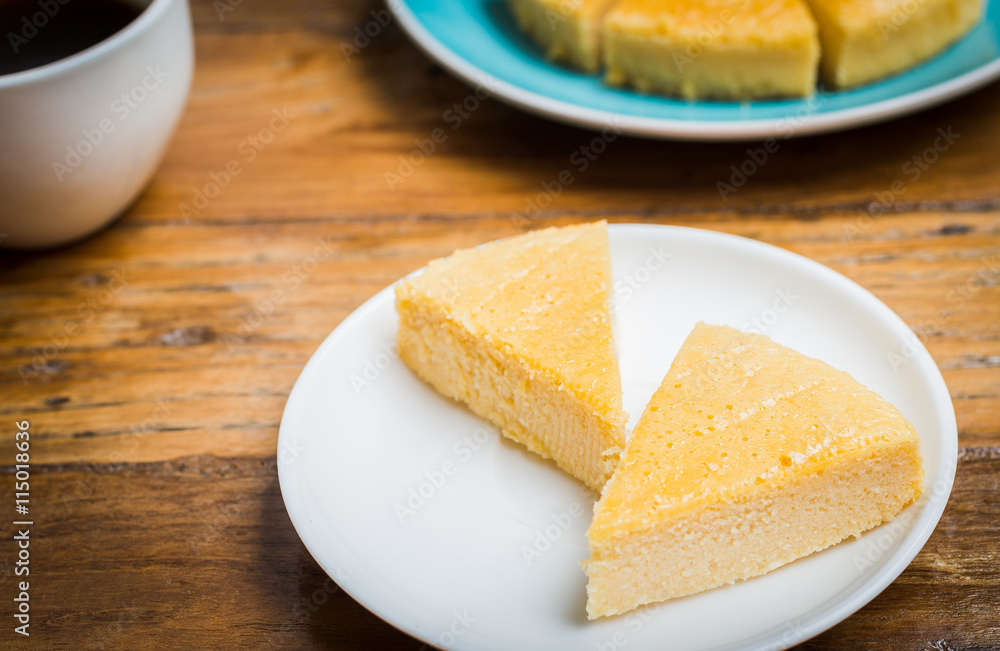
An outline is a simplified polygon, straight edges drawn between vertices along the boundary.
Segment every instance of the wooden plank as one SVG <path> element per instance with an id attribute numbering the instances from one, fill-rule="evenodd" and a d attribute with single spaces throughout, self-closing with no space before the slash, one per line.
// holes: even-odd
<path id="1" fill-rule="evenodd" d="M 281 501 L 273 460 L 190 457 L 167 462 L 140 464 L 65 465 L 38 469 L 33 480 L 39 574 L 32 573 L 37 616 L 31 630 L 38 640 L 75 640 L 78 648 L 135 649 L 154 639 L 169 640 L 171 646 L 190 648 L 332 648 L 355 649 L 420 648 L 418 644 L 367 612 L 324 575 L 296 536 Z M 1000 624 L 995 611 L 1000 599 L 995 541 L 1000 532 L 1000 449 L 964 449 L 950 503 L 936 532 L 903 575 L 865 608 L 804 647 L 818 649 L 888 648 L 925 649 L 942 639 L 954 650 L 1000 646 Z M 0 550 L 0 570 L 7 585 L 13 565 L 10 545 Z M 12 490 L 12 474 L 4 470 L 3 490 Z"/>
<path id="2" fill-rule="evenodd" d="M 261 458 L 274 453 L 276 429 L 287 393 L 314 348 L 352 309 L 400 276 L 453 249 L 516 233 L 520 225 L 503 218 L 465 218 L 468 228 L 454 229 L 450 219 L 398 223 L 393 220 L 273 223 L 264 228 L 221 222 L 195 229 L 181 224 L 149 224 L 110 232 L 59 257 L 27 256 L 16 258 L 0 281 L 0 316 L 5 342 L 0 379 L 11 402 L 0 406 L 0 414 L 30 414 L 46 433 L 37 450 L 48 462 L 105 461 L 114 453 L 123 461 L 144 461 L 234 451 Z M 769 241 L 829 264 L 870 289 L 915 328 L 942 369 L 956 403 L 963 445 L 995 445 L 1000 402 L 997 379 L 1000 362 L 1000 277 L 990 266 L 1000 250 L 1000 213 L 965 214 L 958 229 L 951 214 L 923 213 L 879 219 L 845 247 L 842 215 L 831 215 L 808 221 L 718 216 L 704 224 L 697 215 L 681 220 L 647 219 L 643 222 L 699 225 Z M 576 221 L 568 216 L 533 223 L 538 226 Z M 66 324 L 77 323 L 80 332 L 68 337 Z M 968 289 L 981 272 L 986 280 Z M 260 237 L 267 246 L 247 246 Z"/>
<path id="3" fill-rule="evenodd" d="M 1000 620 L 997 616 L 1000 599 L 997 584 L 997 552 L 995 544 L 986 542 L 1000 533 L 1000 501 L 997 496 L 1000 485 L 1000 451 L 996 448 L 969 448 L 962 451 L 951 498 L 940 523 L 924 548 L 900 577 L 861 611 L 834 628 L 803 645 L 805 649 L 829 650 L 867 648 L 957 650 L 997 648 L 1000 644 Z M 980 545 L 972 545 L 970 540 L 983 540 Z"/>
<path id="4" fill-rule="evenodd" d="M 530 229 L 591 219 L 698 227 L 759 239 L 824 263 L 869 289 L 911 325 L 939 365 L 954 400 L 962 452 L 953 496 L 940 527 L 904 574 L 857 615 L 803 646 L 818 649 L 892 648 L 950 650 L 1000 648 L 1000 580 L 995 543 L 1000 523 L 1000 188 L 999 84 L 934 109 L 884 124 L 827 136 L 787 141 L 734 192 L 719 192 L 761 143 L 678 143 L 619 137 L 595 143 L 596 134 L 524 114 L 494 99 L 469 101 L 471 90 L 425 57 L 390 19 L 361 51 L 346 56 L 343 47 L 383 10 L 382 0 L 262 2 L 193 0 L 198 66 L 188 108 L 155 181 L 125 216 L 100 235 L 54 252 L 0 256 L 0 417 L 32 421 L 39 561 L 35 639 L 47 648 L 132 649 L 162 639 L 179 648 L 419 648 L 420 644 L 379 621 L 328 580 L 295 536 L 281 502 L 273 467 L 278 424 L 291 385 L 324 336 L 370 296 L 435 256 Z M 447 137 L 408 172 L 403 163 L 437 128 Z M 932 163 L 918 160 L 943 132 L 959 135 Z M 10 546 L 0 549 L 0 586 L 12 592 Z M 458 121 L 455 104 L 468 100 L 475 108 Z M 13 475 L 3 466 L 0 485 L 10 491 Z M 603 149 L 590 161 L 581 148 Z M 555 183 L 565 169 L 573 183 Z"/>
<path id="5" fill-rule="evenodd" d="M 479 103 L 467 118 L 455 119 L 454 105 L 474 96 L 473 90 L 439 70 L 391 22 L 356 56 L 346 57 L 341 50 L 383 5 L 379 0 L 350 3 L 293 5 L 283 12 L 249 0 L 220 20 L 208 2 L 195 3 L 199 18 L 198 69 L 190 107 L 160 175 L 128 219 L 177 220 L 181 203 L 192 204 L 194 193 L 233 160 L 241 171 L 194 219 L 282 219 L 411 214 L 525 213 L 529 199 L 546 204 L 542 211 L 570 211 L 587 216 L 620 210 L 667 215 L 723 209 L 741 213 L 792 212 L 801 214 L 868 209 L 891 212 L 939 207 L 954 212 L 995 210 L 1000 204 L 995 176 L 1000 154 L 992 144 L 1000 138 L 1000 87 L 995 85 L 931 111 L 876 126 L 802 140 L 789 140 L 735 192 L 721 196 L 719 182 L 733 182 L 733 166 L 755 168 L 747 152 L 761 143 L 671 143 L 619 137 L 592 161 L 580 154 L 596 134 L 528 116 L 491 98 Z M 273 110 L 287 107 L 298 115 L 252 158 L 238 151 L 247 138 L 268 127 Z M 448 138 L 409 172 L 399 156 L 407 157 L 438 128 Z M 939 129 L 958 135 L 945 152 L 928 154 L 922 170 L 912 163 L 939 139 Z M 546 194 L 563 169 L 573 174 L 574 183 Z"/>

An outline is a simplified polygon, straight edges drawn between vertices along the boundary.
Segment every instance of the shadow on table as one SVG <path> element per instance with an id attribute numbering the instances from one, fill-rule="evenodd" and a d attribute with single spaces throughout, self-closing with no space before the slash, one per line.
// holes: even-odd
<path id="1" fill-rule="evenodd" d="M 283 622 L 267 638 L 262 648 L 300 648 L 401 649 L 418 649 L 422 643 L 400 632 L 371 613 L 343 591 L 323 570 L 313 558 L 298 537 L 285 509 L 275 475 L 260 496 L 259 525 L 253 528 L 259 539 L 254 547 L 259 555 L 254 565 L 269 569 L 257 577 L 261 592 L 274 611 L 271 622 Z"/>
<path id="2" fill-rule="evenodd" d="M 433 129 L 441 128 L 447 137 L 430 156 L 454 157 L 491 171 L 504 186 L 522 189 L 528 201 L 537 192 L 559 195 L 597 195 L 601 204 L 637 214 L 718 211 L 794 212 L 806 218 L 816 211 L 856 211 L 891 194 L 891 212 L 935 203 L 996 201 L 995 197 L 974 196 L 984 188 L 982 165 L 968 157 L 985 153 L 958 147 L 950 154 L 935 155 L 932 172 L 912 166 L 913 156 L 933 147 L 941 128 L 958 134 L 995 131 L 993 117 L 1000 101 L 997 85 L 928 111 L 877 125 L 831 134 L 798 138 L 727 143 L 661 141 L 621 136 L 607 142 L 600 133 L 557 123 L 480 96 L 425 56 L 394 23 L 351 63 L 364 69 L 360 77 L 377 103 L 407 108 L 398 114 L 396 127 L 426 139 Z M 554 190 L 563 171 L 569 171 L 573 181 Z"/>

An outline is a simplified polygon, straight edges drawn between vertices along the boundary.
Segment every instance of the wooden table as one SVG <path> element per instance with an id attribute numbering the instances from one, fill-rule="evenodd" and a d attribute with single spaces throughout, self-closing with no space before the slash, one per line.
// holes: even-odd
<path id="1" fill-rule="evenodd" d="M 1000 84 L 919 115 L 836 135 L 789 140 L 736 192 L 722 199 L 718 188 L 760 143 L 694 144 L 618 138 L 582 172 L 570 158 L 596 134 L 538 119 L 493 100 L 483 101 L 454 127 L 453 107 L 473 92 L 433 64 L 391 23 L 349 58 L 343 48 L 382 6 L 375 0 L 337 1 L 196 0 L 197 72 L 187 112 L 154 183 L 121 221 L 86 242 L 45 254 L 4 254 L 0 260 L 0 376 L 4 422 L 2 463 L 14 463 L 14 421 L 31 421 L 31 638 L 39 648 L 250 648 L 419 649 L 420 644 L 369 614 L 325 576 L 295 535 L 282 504 L 274 466 L 278 424 L 290 387 L 321 340 L 357 306 L 396 278 L 456 249 L 537 227 L 595 219 L 694 226 L 756 238 L 821 261 L 873 291 L 916 330 L 945 375 L 958 414 L 960 461 L 951 500 L 933 537 L 900 578 L 854 616 L 804 645 L 811 649 L 983 649 L 1000 647 L 1000 131 Z M 11 617 L 17 555 L 8 522 L 0 548 L 7 629 L 0 633 L 0 648 L 17 648 Z M 399 161 L 442 128 L 447 139 L 409 172 Z M 933 145 L 941 129 L 956 139 L 918 174 L 912 160 Z M 544 193 L 568 169 L 574 180 L 546 202 Z M 6 496 L 15 490 L 12 464 L 1 473 Z M 535 216 L 523 217 L 529 200 L 546 204 Z"/>

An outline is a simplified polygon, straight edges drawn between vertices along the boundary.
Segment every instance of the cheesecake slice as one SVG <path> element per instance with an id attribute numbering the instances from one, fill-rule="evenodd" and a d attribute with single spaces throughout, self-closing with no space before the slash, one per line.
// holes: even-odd
<path id="1" fill-rule="evenodd" d="M 599 70 L 601 63 L 600 49 L 601 27 L 604 16 L 615 0 L 507 0 L 510 9 L 521 29 L 539 45 L 550 59 L 567 63 L 584 71 L 593 73 Z"/>
<path id="2" fill-rule="evenodd" d="M 823 52 L 821 67 L 823 80 L 832 87 L 842 89 L 871 82 L 906 69 L 935 55 L 967 33 L 981 19 L 983 0 L 807 0 L 818 22 Z"/>
<path id="3" fill-rule="evenodd" d="M 473 412 L 495 424 L 503 434 L 548 459 L 598 492 L 614 470 L 625 441 L 621 386 L 610 321 L 610 259 L 606 223 L 539 230 L 465 250 L 429 263 L 422 273 L 406 278 L 396 287 L 396 308 L 399 316 L 398 347 L 402 361 L 444 396 L 466 403 Z"/>
<path id="4" fill-rule="evenodd" d="M 919 435 L 898 410 L 844 372 L 775 343 L 765 336 L 743 333 L 732 328 L 699 324 L 690 334 L 638 423 L 623 458 L 597 504 L 588 536 L 591 556 L 584 567 L 589 578 L 587 611 L 590 618 L 619 614 L 641 605 L 691 594 L 757 576 L 883 523 L 920 495 L 923 479 Z"/>
<path id="5" fill-rule="evenodd" d="M 618 86 L 628 86 L 643 92 L 668 94 L 689 99 L 705 98 L 743 100 L 763 98 L 807 96 L 814 92 L 820 51 L 817 26 L 804 0 L 622 0 L 608 13 L 604 27 L 604 53 L 607 83 Z"/>

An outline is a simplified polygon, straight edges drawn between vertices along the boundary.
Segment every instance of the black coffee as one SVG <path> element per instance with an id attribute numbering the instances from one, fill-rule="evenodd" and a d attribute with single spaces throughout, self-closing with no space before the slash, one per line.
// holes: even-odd
<path id="1" fill-rule="evenodd" d="M 142 13 L 144 6 L 125 0 L 0 0 L 0 31 L 3 41 L 0 45 L 0 75 L 23 71 L 57 61 L 97 44 L 121 30 Z"/>

